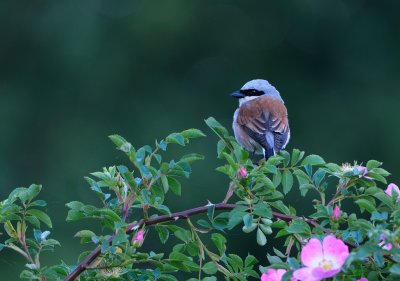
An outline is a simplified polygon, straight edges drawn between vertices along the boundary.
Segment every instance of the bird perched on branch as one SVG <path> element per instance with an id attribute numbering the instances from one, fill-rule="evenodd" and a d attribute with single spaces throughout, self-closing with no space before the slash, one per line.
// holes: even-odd
<path id="1" fill-rule="evenodd" d="M 256 79 L 248 82 L 238 91 L 231 94 L 231 96 L 239 99 L 239 108 L 235 111 L 233 119 L 233 128 L 235 137 L 238 143 L 246 150 L 254 154 L 262 154 L 267 159 L 281 150 L 285 148 L 290 138 L 290 132 L 288 120 L 287 111 L 279 92 L 268 81 L 260 79 Z"/>

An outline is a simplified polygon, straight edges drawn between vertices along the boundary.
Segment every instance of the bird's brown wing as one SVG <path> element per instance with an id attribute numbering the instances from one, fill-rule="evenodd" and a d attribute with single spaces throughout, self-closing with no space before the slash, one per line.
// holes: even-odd
<path id="1" fill-rule="evenodd" d="M 237 119 L 238 124 L 242 125 L 246 132 L 266 150 L 266 153 L 271 154 L 271 149 L 278 151 L 285 147 L 290 136 L 290 132 L 287 115 L 287 111 L 282 101 L 276 99 L 271 97 L 263 96 L 243 103 L 240 108 Z M 273 133 L 270 137 L 268 133 Z"/>

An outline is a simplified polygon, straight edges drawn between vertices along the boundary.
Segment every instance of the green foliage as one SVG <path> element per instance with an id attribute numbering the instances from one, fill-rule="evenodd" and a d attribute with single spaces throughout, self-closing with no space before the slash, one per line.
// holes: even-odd
<path id="1" fill-rule="evenodd" d="M 186 146 L 190 140 L 206 136 L 200 130 L 192 129 L 168 135 L 165 139 L 155 142 L 153 147 L 147 145 L 137 148 L 118 134 L 110 136 L 111 141 L 128 157 L 131 164 L 111 166 L 90 174 L 85 179 L 98 200 L 98 204 L 90 205 L 75 200 L 66 204 L 68 210 L 67 223 L 87 219 L 98 221 L 102 229 L 95 231 L 88 229 L 79 230 L 74 236 L 83 244 L 91 244 L 99 249 L 91 264 L 84 264 L 86 270 L 80 274 L 80 280 L 177 280 L 179 270 L 193 276 L 187 280 L 252 280 L 261 278 L 255 268 L 259 261 L 250 254 L 244 257 L 228 252 L 229 246 L 225 233 L 238 226 L 262 247 L 277 241 L 284 241 L 281 245 L 274 243 L 272 252 L 266 254 L 269 267 L 259 266 L 261 274 L 271 268 L 281 268 L 288 271 L 281 280 L 289 280 L 292 272 L 302 266 L 297 254 L 310 237 L 322 238 L 329 233 L 345 241 L 352 251 L 337 280 L 355 280 L 363 275 L 373 280 L 396 280 L 400 274 L 399 264 L 400 204 L 395 190 L 389 196 L 380 185 L 385 184 L 389 173 L 381 167 L 382 163 L 375 160 L 368 161 L 365 167 L 358 165 L 326 163 L 322 157 L 299 150 L 282 151 L 266 160 L 262 159 L 256 164 L 219 122 L 211 117 L 204 121 L 219 138 L 217 145 L 217 157 L 226 162 L 216 170 L 227 176 L 230 185 L 224 202 L 235 199 L 234 205 L 212 204 L 174 214 L 163 202 L 169 191 L 179 197 L 185 189 L 180 180 L 190 176 L 193 163 L 204 158 L 201 154 L 191 153 L 175 159 L 164 159 L 163 153 L 171 145 Z M 27 263 L 20 275 L 20 279 L 35 280 L 72 280 L 65 277 L 91 253 L 83 251 L 75 265 L 42 266 L 40 262 L 41 252 L 54 250 L 59 245 L 58 241 L 48 238 L 52 222 L 45 209 L 46 202 L 36 199 L 41 189 L 40 185 L 32 185 L 27 188 L 16 188 L 6 200 L 0 202 L 0 221 L 4 228 L 6 239 L 0 243 L 0 250 L 11 249 L 25 258 Z M 302 209 L 295 210 L 284 198 L 292 192 L 310 201 L 314 211 L 306 217 Z M 147 252 L 142 252 L 142 246 L 149 232 L 155 232 L 168 253 L 158 253 L 156 244 Z M 339 218 L 332 217 L 334 206 L 341 206 L 343 201 L 351 203 L 358 208 L 350 213 L 342 209 Z M 202 217 L 193 222 L 192 215 L 204 213 Z M 174 221 L 184 219 L 186 224 L 178 226 Z"/>

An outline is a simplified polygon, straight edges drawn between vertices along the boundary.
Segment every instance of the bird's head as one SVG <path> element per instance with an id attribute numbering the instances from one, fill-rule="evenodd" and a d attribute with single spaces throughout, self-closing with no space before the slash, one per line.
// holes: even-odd
<path id="1" fill-rule="evenodd" d="M 261 96 L 269 96 L 274 97 L 282 101 L 283 102 L 279 93 L 274 86 L 271 85 L 267 80 L 259 79 L 255 79 L 248 82 L 238 91 L 232 92 L 231 96 L 239 99 L 239 103 L 240 105 L 244 102 L 257 98 Z"/>

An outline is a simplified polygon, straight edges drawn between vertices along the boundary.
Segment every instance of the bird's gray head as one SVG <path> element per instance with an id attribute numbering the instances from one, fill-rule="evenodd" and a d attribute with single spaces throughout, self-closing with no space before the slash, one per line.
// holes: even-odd
<path id="1" fill-rule="evenodd" d="M 255 79 L 246 83 L 240 90 L 233 93 L 230 95 L 232 96 L 239 99 L 239 103 L 240 105 L 244 102 L 257 98 L 261 96 L 269 96 L 274 97 L 282 101 L 283 102 L 279 92 L 277 91 L 275 87 L 270 84 L 267 80 L 259 79 Z"/>

